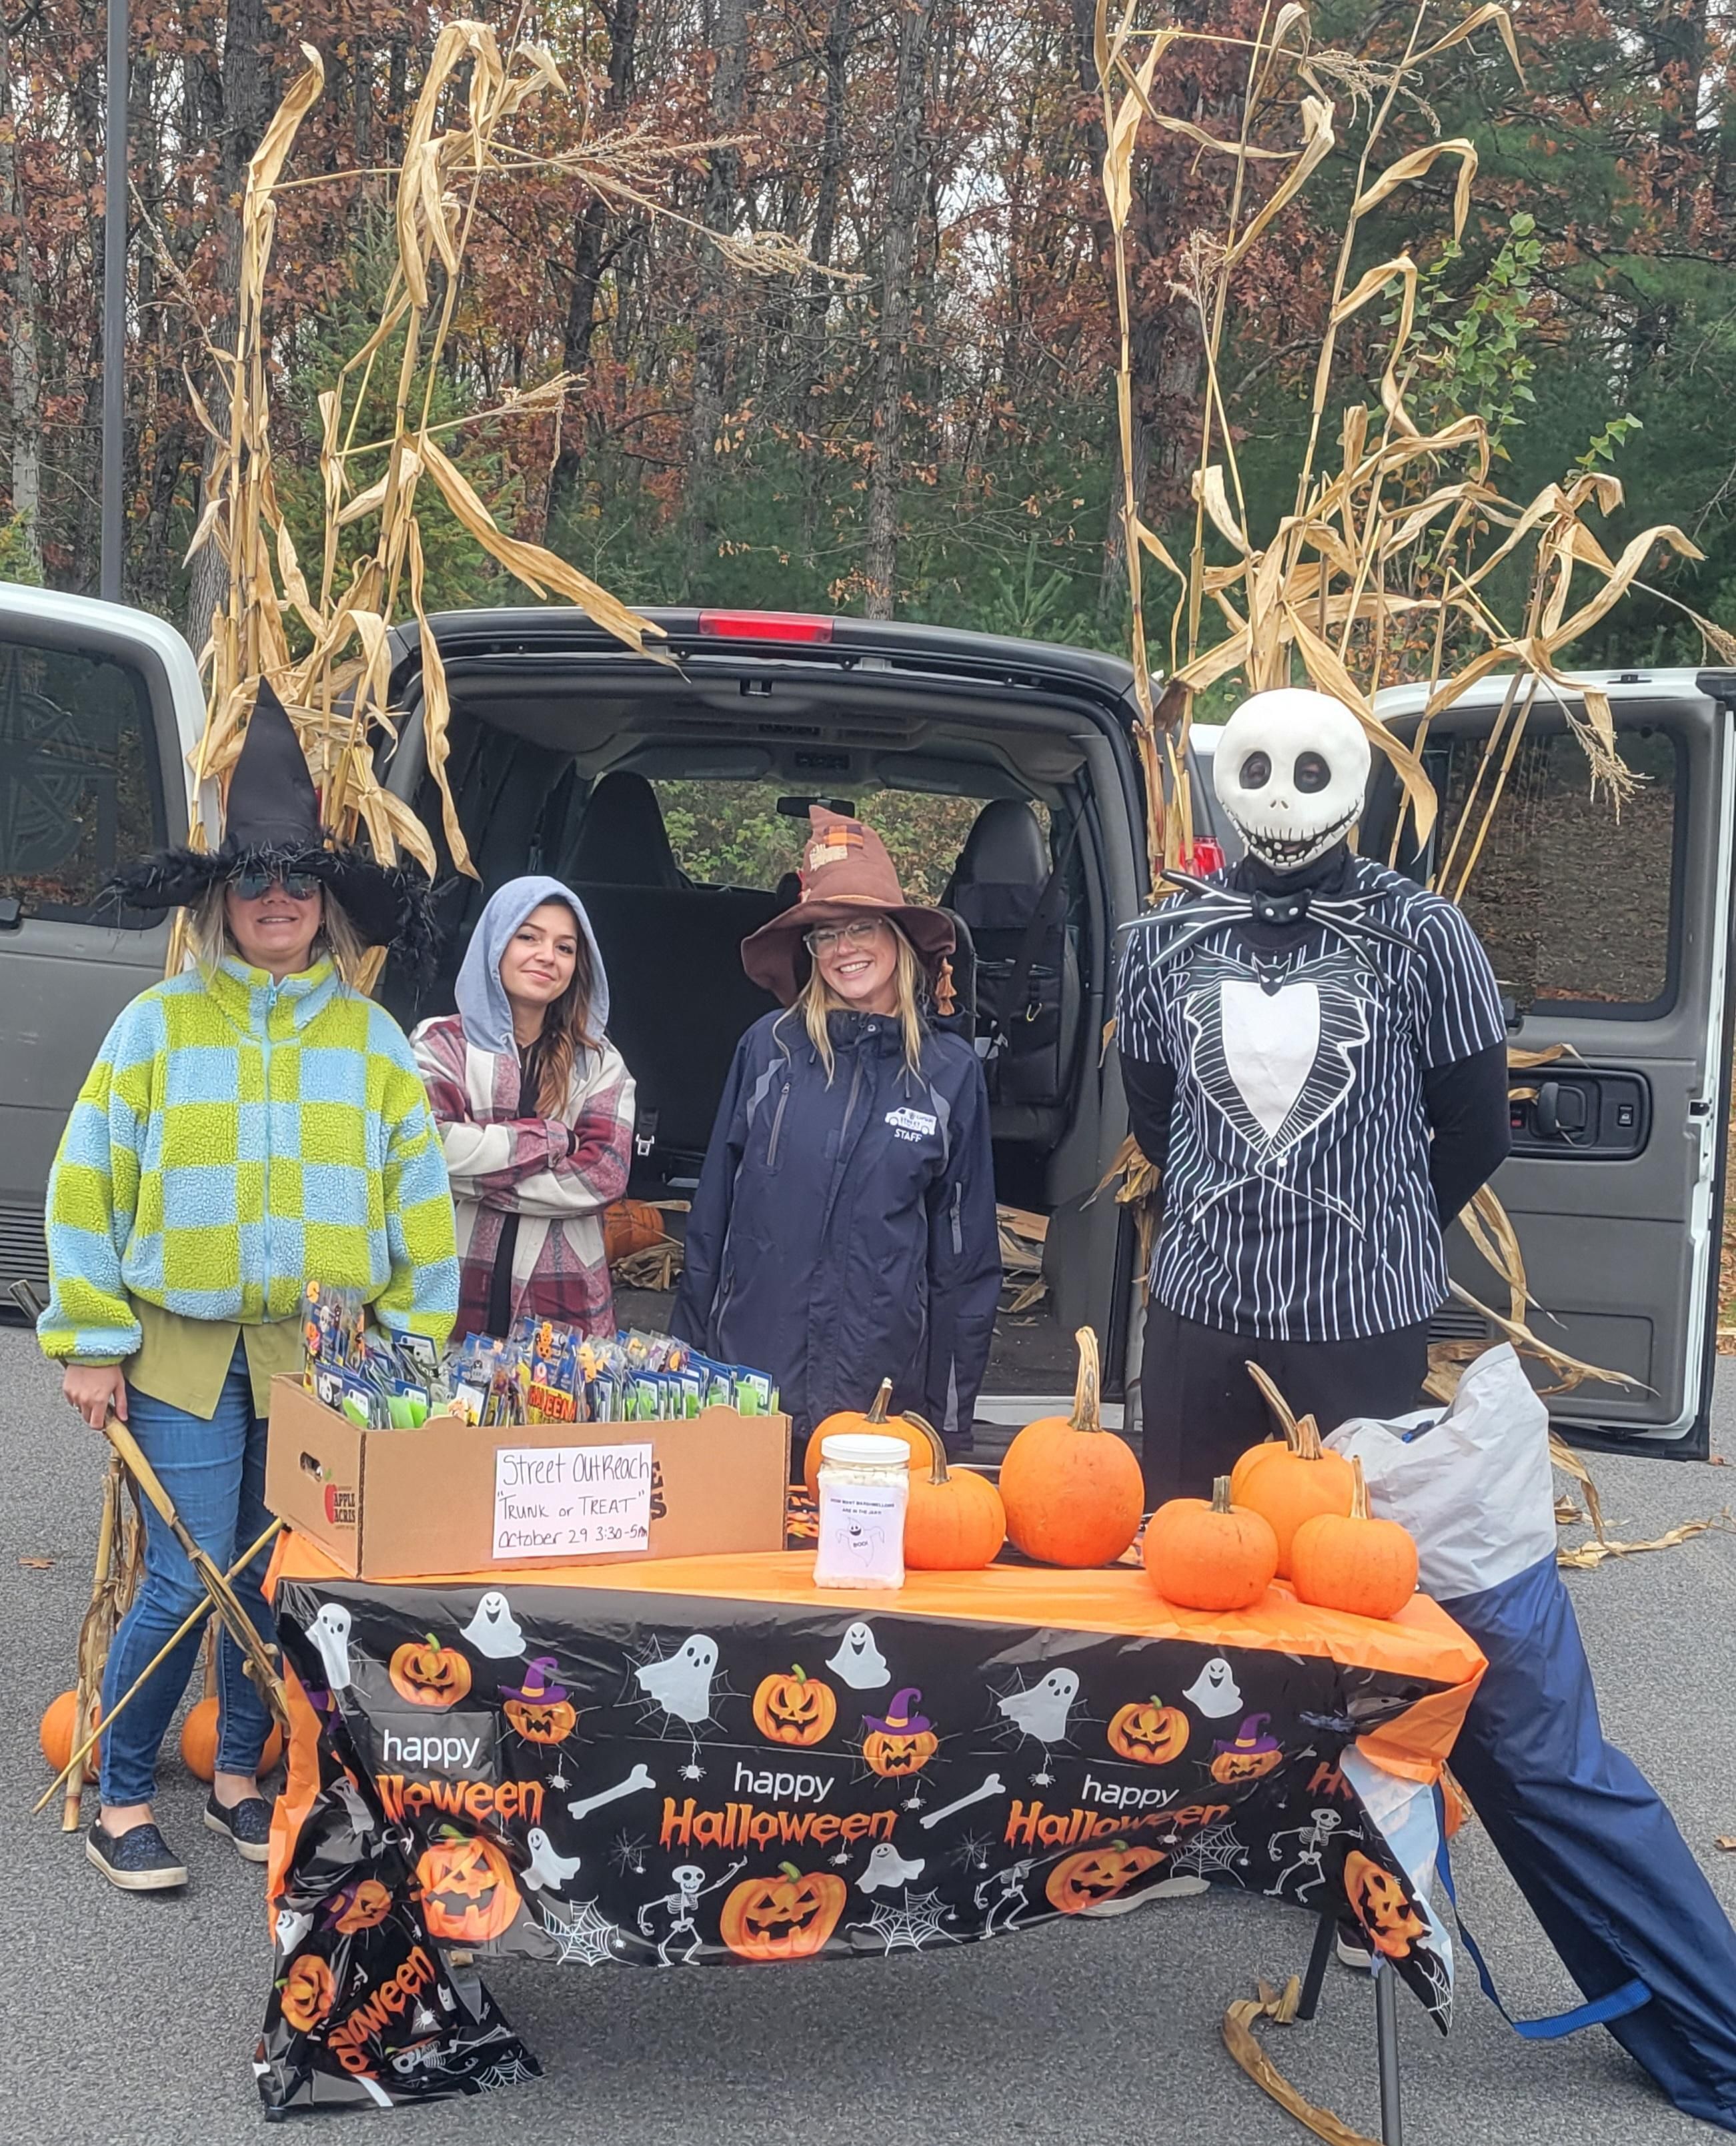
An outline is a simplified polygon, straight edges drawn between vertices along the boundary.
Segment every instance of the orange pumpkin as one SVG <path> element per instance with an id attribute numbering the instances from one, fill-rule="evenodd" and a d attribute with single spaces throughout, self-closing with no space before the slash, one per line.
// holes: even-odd
<path id="1" fill-rule="evenodd" d="M 1120 1757 L 1148 1765 L 1166 1764 L 1182 1754 L 1188 1743 L 1191 1725 L 1186 1714 L 1175 1707 L 1165 1706 L 1155 1695 L 1147 1700 L 1131 1702 L 1117 1709 L 1105 1732 L 1110 1748 Z"/>
<path id="2" fill-rule="evenodd" d="M 1229 1477 L 1216 1478 L 1212 1499 L 1170 1500 L 1154 1514 L 1146 1528 L 1141 1555 L 1153 1586 L 1162 1599 L 1185 1608 L 1217 1612 L 1245 1609 L 1258 1600 L 1270 1585 L 1277 1565 L 1277 1545 L 1272 1527 L 1260 1515 L 1232 1505 Z"/>
<path id="3" fill-rule="evenodd" d="M 918 1427 L 928 1441 L 931 1464 L 925 1475 L 920 1468 L 911 1470 L 904 1537 L 904 1563 L 911 1570 L 979 1570 L 991 1563 L 1006 1537 L 1006 1515 L 1001 1496 L 990 1479 L 966 1470 L 950 1471 L 943 1443 L 931 1425 L 920 1417 L 907 1411 L 901 1420 Z"/>
<path id="4" fill-rule="evenodd" d="M 565 1688 L 554 1680 L 552 1674 L 558 1665 L 554 1657 L 542 1656 L 530 1661 L 522 1687 L 502 1686 L 503 1713 L 511 1729 L 526 1741 L 550 1746 L 561 1743 L 574 1730 L 578 1714 Z"/>
<path id="5" fill-rule="evenodd" d="M 602 1216 L 606 1260 L 611 1265 L 662 1242 L 666 1234 L 662 1215 L 657 1208 L 642 1200 L 622 1199 L 606 1207 Z"/>
<path id="6" fill-rule="evenodd" d="M 1291 1545 L 1298 1526 L 1319 1514 L 1349 1515 L 1352 1489 L 1350 1465 L 1342 1456 L 1323 1449 L 1314 1417 L 1296 1418 L 1271 1380 L 1251 1361 L 1247 1368 L 1280 1420 L 1285 1438 L 1254 1447 L 1242 1455 L 1231 1475 L 1231 1502 L 1260 1514 L 1271 1525 L 1278 1546 L 1277 1576 L 1290 1579 Z"/>
<path id="7" fill-rule="evenodd" d="M 927 1463 L 930 1452 L 925 1435 L 906 1419 L 888 1420 L 887 1414 L 892 1394 L 892 1380 L 885 1378 L 866 1412 L 847 1410 L 836 1411 L 821 1421 L 811 1436 L 805 1454 L 804 1480 L 810 1494 L 817 1495 L 818 1474 L 825 1439 L 834 1435 L 868 1434 L 900 1440 L 910 1450 L 910 1466 Z"/>
<path id="8" fill-rule="evenodd" d="M 335 1999 L 335 1982 L 329 1963 L 316 1954 L 303 1954 L 292 1962 L 282 1984 L 282 2017 L 294 2032 L 305 2034 L 317 2025 L 328 2014 Z"/>
<path id="9" fill-rule="evenodd" d="M 768 1740 L 804 1748 L 820 1743 L 831 1730 L 836 1718 L 836 1699 L 830 1686 L 809 1676 L 800 1665 L 794 1665 L 788 1675 L 775 1674 L 765 1677 L 756 1688 L 752 1702 L 752 1717 L 756 1726 Z"/>
<path id="10" fill-rule="evenodd" d="M 67 1767 L 73 1752 L 77 1697 L 76 1689 L 58 1694 L 43 1712 L 39 1726 L 39 1742 L 44 1758 L 57 1775 Z M 100 1698 L 94 1701 L 90 1726 L 94 1728 L 101 1719 Z M 100 1740 L 87 1755 L 86 1764 L 93 1765 L 100 1752 Z"/>
<path id="11" fill-rule="evenodd" d="M 1299 1526 L 1292 1548 L 1293 1579 L 1298 1597 L 1310 1605 L 1379 1619 L 1394 1618 L 1415 1593 L 1419 1569 L 1417 1546 L 1408 1531 L 1399 1522 L 1370 1517 L 1360 1460 L 1352 1462 L 1353 1495 L 1349 1514 L 1319 1515 Z"/>
<path id="12" fill-rule="evenodd" d="M 466 1696 L 471 1686 L 471 1669 L 464 1655 L 452 1648 L 441 1646 L 432 1633 L 425 1639 L 407 1641 L 395 1649 L 389 1660 L 388 1671 L 392 1687 L 401 1698 L 413 1704 L 445 1709 Z"/>
<path id="13" fill-rule="evenodd" d="M 940 1741 L 927 1718 L 915 1710 L 922 1697 L 920 1689 L 910 1687 L 895 1693 L 885 1718 L 865 1716 L 864 1759 L 872 1771 L 883 1778 L 900 1778 L 920 1771 L 937 1751 Z"/>
<path id="14" fill-rule="evenodd" d="M 831 1873 L 802 1873 L 793 1863 L 784 1863 L 777 1875 L 749 1879 L 735 1886 L 725 1899 L 720 1927 L 722 1941 L 736 1955 L 748 1961 L 774 1962 L 810 1957 L 821 1950 L 837 1924 L 848 1897 L 846 1880 Z"/>
<path id="15" fill-rule="evenodd" d="M 504 1851 L 491 1839 L 446 1827 L 418 1859 L 416 1875 L 422 1891 L 427 1927 L 432 1936 L 474 1943 L 486 1941 L 501 1934 L 513 1921 L 520 1904 L 511 1864 Z"/>
<path id="16" fill-rule="evenodd" d="M 1120 1896 L 1166 1859 L 1162 1851 L 1148 1846 L 1130 1847 L 1120 1839 L 1061 1859 L 1049 1875 L 1044 1890 L 1051 1904 L 1064 1914 L 1078 1914 Z"/>
<path id="17" fill-rule="evenodd" d="M 1225 1784 L 1262 1778 L 1275 1769 L 1284 1757 L 1280 1744 L 1265 1729 L 1270 1716 L 1262 1712 L 1245 1718 L 1234 1739 L 1214 1743 L 1215 1755 L 1210 1769 L 1212 1779 Z"/>
<path id="18" fill-rule="evenodd" d="M 214 1697 L 201 1699 L 187 1710 L 181 1731 L 179 1747 L 183 1763 L 195 1777 L 207 1783 L 214 1779 L 220 1724 L 218 1699 Z M 270 1731 L 257 1771 L 267 1774 L 281 1759 L 284 1744 L 281 1729 L 274 1724 Z"/>
<path id="19" fill-rule="evenodd" d="M 1399 1960 L 1408 1957 L 1413 1943 L 1427 1935 L 1427 1924 L 1408 1899 L 1399 1880 L 1359 1850 L 1352 1850 L 1346 1855 L 1344 1879 L 1349 1904 L 1372 1946 L 1386 1957 Z"/>
<path id="20" fill-rule="evenodd" d="M 1075 1334 L 1080 1360 L 1071 1416 L 1039 1419 L 1020 1430 L 1008 1447 L 998 1483 L 1011 1540 L 1026 1555 L 1049 1564 L 1076 1569 L 1100 1565 L 1116 1560 L 1133 1542 L 1143 1508 L 1143 1480 L 1139 1460 L 1123 1438 L 1102 1428 L 1099 1407 L 1100 1374 L 1097 1338 L 1088 1327 Z"/>

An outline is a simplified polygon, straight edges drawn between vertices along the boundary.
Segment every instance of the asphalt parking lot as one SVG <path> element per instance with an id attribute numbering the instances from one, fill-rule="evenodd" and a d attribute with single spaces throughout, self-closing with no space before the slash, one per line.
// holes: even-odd
<path id="1" fill-rule="evenodd" d="M 536 2146 L 589 2137 L 644 2146 L 761 2146 L 767 2137 L 834 2146 L 880 2134 L 908 2146 L 996 2146 L 1007 2140 L 1120 2146 L 1135 2132 L 1200 2146 L 1261 2146 L 1305 2135 L 1231 2064 L 1220 2038 L 1225 2006 L 1303 1965 L 1311 1925 L 1275 1904 L 1217 1895 L 1162 1902 L 1115 1921 L 1050 1929 L 948 1955 L 800 1971 L 651 1975 L 614 1969 L 491 1968 L 490 1987 L 546 2067 L 542 2081 L 489 2098 L 397 2112 L 395 2134 Z M 184 1895 L 127 1898 L 107 1889 L 51 1814 L 28 1815 L 47 1778 L 35 1739 L 42 1706 L 65 1684 L 89 1579 L 101 1445 L 66 1410 L 27 1334 L 0 1330 L 0 1668 L 8 1722 L 0 1775 L 14 1838 L 12 1905 L 0 1937 L 0 2098 L 7 2136 L 37 2146 L 223 2145 L 258 2137 L 262 2122 L 249 2067 L 271 1969 L 259 1873 L 197 1822 L 202 1789 L 166 1758 L 158 1814 L 193 1874 Z M 1736 1834 L 1736 1535 L 1724 1532 L 1569 1579 L 1596 1672 L 1607 1726 L 1660 1787 L 1728 1909 L 1736 1913 L 1736 1854 L 1718 1851 L 1716 1836 Z M 1601 2029 L 1554 2045 L 1519 2043 L 1463 1976 L 1451 2037 L 1439 2040 L 1407 2000 L 1402 2019 L 1409 2146 L 1580 2145 L 1666 2146 L 1714 2135 L 1672 2111 Z M 1319 2021 L 1269 2037 L 1275 2058 L 1304 2091 L 1365 2131 L 1377 2130 L 1371 1998 L 1364 1981 L 1334 1967 Z M 1517 2012 L 1544 2012 L 1577 1998 L 1481 1834 L 1471 1830 L 1455 1855 L 1464 1904 Z M 1622 1460 L 1595 1464 L 1612 1532 L 1636 1540 L 1736 1502 L 1736 1470 Z M 1720 1365 L 1719 1447 L 1736 1464 L 1736 1363 Z M 301 2117 L 293 2122 L 322 2132 L 362 2117 Z"/>

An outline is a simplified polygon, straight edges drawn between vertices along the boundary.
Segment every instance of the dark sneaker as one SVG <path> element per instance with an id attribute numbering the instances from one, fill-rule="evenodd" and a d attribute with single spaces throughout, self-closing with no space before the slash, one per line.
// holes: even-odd
<path id="1" fill-rule="evenodd" d="M 207 1799 L 204 1812 L 205 1826 L 231 1839 L 241 1856 L 248 1861 L 262 1863 L 268 1859 L 272 1806 L 260 1796 L 249 1797 L 228 1808 L 219 1804 L 214 1790 Z"/>
<path id="2" fill-rule="evenodd" d="M 1371 1973 L 1374 1964 L 1372 1949 L 1359 1933 L 1340 1928 L 1335 1943 L 1336 1957 L 1340 1964 L 1354 1970 Z"/>
<path id="3" fill-rule="evenodd" d="M 172 1889 L 186 1885 L 188 1873 L 172 1853 L 156 1824 L 147 1822 L 115 1836 L 98 1822 L 92 1823 L 87 1837 L 87 1857 L 116 1887 L 130 1891 Z"/>

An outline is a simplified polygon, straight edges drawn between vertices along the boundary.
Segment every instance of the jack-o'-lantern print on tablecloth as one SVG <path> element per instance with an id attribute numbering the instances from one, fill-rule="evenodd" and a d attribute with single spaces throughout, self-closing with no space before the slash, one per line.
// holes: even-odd
<path id="1" fill-rule="evenodd" d="M 502 2082 L 531 2060 L 490 2003 L 474 2017 L 446 1970 L 449 1950 L 576 1965 L 782 1965 L 950 1949 L 1063 1918 L 1084 1926 L 1155 1894 L 1209 1885 L 1259 1893 L 1360 1926 L 1444 2027 L 1451 1979 L 1425 1907 L 1344 1769 L 1349 1746 L 1396 1739 L 1473 1675 L 1475 1654 L 1446 1622 L 1344 1660 L 1285 1631 L 1268 1645 L 1233 1644 L 1210 1626 L 1185 1637 L 910 1611 L 918 1588 L 866 1614 L 852 1602 L 673 1594 L 601 1574 L 581 1588 L 514 1575 L 510 1598 L 468 1582 L 375 1584 L 297 1574 L 291 1560 L 275 1604 L 295 1694 L 294 1789 L 278 1816 L 289 1837 L 274 1900 L 281 1954 L 260 2064 L 267 2104 L 433 2096 Z M 336 1606 L 347 1615 L 348 1683 L 332 1692 L 312 1620 Z"/>

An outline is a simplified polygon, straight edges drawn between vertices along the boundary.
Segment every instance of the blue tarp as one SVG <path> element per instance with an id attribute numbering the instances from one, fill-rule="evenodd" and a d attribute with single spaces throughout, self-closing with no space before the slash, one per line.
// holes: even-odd
<path id="1" fill-rule="evenodd" d="M 1481 1647 L 1489 1664 L 1450 1760 L 1482 1823 L 1570 1974 L 1589 1999 L 1602 1999 L 1638 1976 L 1651 1999 L 1608 2029 L 1684 2113 L 1736 2133 L 1736 1934 L 1662 1800 L 1631 1760 L 1604 1739 L 1581 1633 L 1551 1555 L 1498 1585 L 1441 1604 Z"/>

